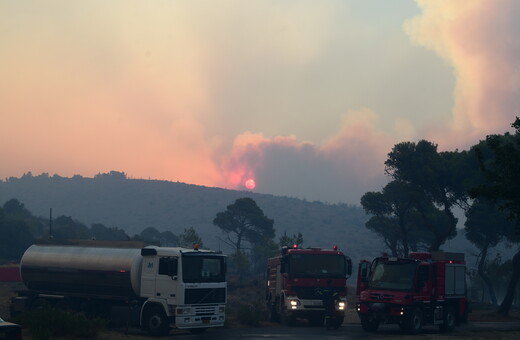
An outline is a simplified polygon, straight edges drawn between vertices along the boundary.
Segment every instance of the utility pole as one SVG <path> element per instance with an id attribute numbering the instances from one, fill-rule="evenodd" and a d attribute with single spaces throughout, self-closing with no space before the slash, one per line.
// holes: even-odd
<path id="1" fill-rule="evenodd" d="M 53 238 L 52 229 L 52 208 L 50 208 L 49 226 L 49 239 L 52 239 Z"/>

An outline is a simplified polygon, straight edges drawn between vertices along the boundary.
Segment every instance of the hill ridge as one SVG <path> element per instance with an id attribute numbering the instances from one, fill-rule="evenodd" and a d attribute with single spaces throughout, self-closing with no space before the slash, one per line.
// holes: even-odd
<path id="1" fill-rule="evenodd" d="M 366 229 L 364 225 L 368 218 L 362 208 L 346 204 L 330 204 L 317 201 L 310 202 L 297 198 L 203 186 L 162 180 L 132 179 L 126 178 L 123 173 L 113 172 L 109 174 L 101 174 L 91 178 L 79 176 L 67 177 L 41 175 L 37 176 L 25 175 L 19 178 L 12 177 L 0 182 L 0 205 L 15 197 L 21 202 L 36 216 L 48 216 L 51 207 L 54 217 L 62 215 L 67 216 L 86 224 L 101 223 L 109 227 L 117 227 L 131 234 L 136 234 L 148 227 L 153 227 L 160 231 L 170 230 L 175 234 L 181 234 L 185 228 L 194 227 L 201 236 L 205 243 L 214 249 L 225 249 L 225 244 L 219 240 L 224 236 L 217 227 L 212 224 L 213 219 L 218 212 L 223 211 L 238 198 L 251 197 L 269 218 L 274 219 L 277 240 L 285 232 L 290 235 L 300 232 L 304 235 L 304 246 L 314 246 L 331 247 L 336 243 L 340 248 L 349 250 L 353 258 L 377 255 L 383 248 L 376 236 Z"/>

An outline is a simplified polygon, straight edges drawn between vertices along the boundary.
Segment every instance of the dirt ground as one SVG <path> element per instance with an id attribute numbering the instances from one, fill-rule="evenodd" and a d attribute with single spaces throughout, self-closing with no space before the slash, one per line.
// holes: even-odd
<path id="1" fill-rule="evenodd" d="M 245 325 L 240 323 L 237 317 L 238 312 L 244 301 L 250 301 L 256 306 L 263 306 L 262 300 L 263 300 L 264 289 L 260 282 L 255 281 L 245 284 L 230 283 L 229 290 L 226 327 L 249 327 L 252 325 Z M 516 322 L 520 323 L 520 312 L 513 309 L 507 318 L 496 313 L 496 307 L 488 306 L 475 306 L 469 316 L 469 322 Z M 510 332 L 505 331 L 501 332 L 489 332 L 458 332 L 454 335 L 447 334 L 442 335 L 442 339 L 448 340 L 461 339 L 472 339 L 476 340 L 489 339 L 505 340 L 508 339 L 520 339 L 520 331 Z M 5 319 L 9 319 L 9 305 L 11 297 L 15 296 L 16 291 L 24 288 L 23 284 L 19 282 L 0 282 L 0 316 Z M 136 330 L 131 330 L 129 333 L 124 330 L 108 330 L 101 333 L 97 338 L 99 340 L 150 340 L 158 338 L 151 337 L 141 334 Z M 359 319 L 357 313 L 354 308 L 355 304 L 355 296 L 349 295 L 348 300 L 349 307 L 346 314 L 345 323 L 350 324 L 359 324 Z M 366 339 L 375 339 L 402 340 L 402 336 L 378 334 Z M 255 327 L 272 327 L 278 325 L 265 321 L 260 321 Z M 422 334 L 418 339 L 438 339 L 439 335 Z M 27 330 L 24 330 L 23 339 L 32 340 L 31 336 Z M 260 313 L 256 316 L 263 320 L 263 312 L 260 308 Z M 415 340 L 415 337 L 406 336 L 406 340 Z M 182 331 L 175 331 L 171 334 L 182 333 Z"/>

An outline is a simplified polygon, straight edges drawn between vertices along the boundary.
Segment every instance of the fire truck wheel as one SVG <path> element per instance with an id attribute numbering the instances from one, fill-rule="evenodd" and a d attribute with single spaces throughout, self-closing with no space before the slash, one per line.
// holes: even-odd
<path id="1" fill-rule="evenodd" d="M 344 320 L 344 316 L 338 316 L 334 318 L 333 321 L 332 325 L 334 329 L 336 329 L 340 327 L 343 324 Z"/>
<path id="2" fill-rule="evenodd" d="M 360 316 L 361 324 L 364 331 L 369 332 L 374 332 L 378 329 L 379 325 L 379 320 L 375 319 L 372 315 L 368 314 L 369 315 L 364 314 Z"/>
<path id="3" fill-rule="evenodd" d="M 422 328 L 423 322 L 423 314 L 421 309 L 417 307 L 418 308 L 414 308 L 410 313 L 409 312 L 403 321 L 404 323 L 401 328 L 405 330 L 407 333 L 411 334 L 415 334 L 419 333 Z"/>
<path id="4" fill-rule="evenodd" d="M 443 332 L 449 332 L 453 330 L 455 325 L 455 311 L 453 307 L 454 306 L 446 306 L 445 309 L 444 313 L 443 324 L 439 325 L 440 330 Z"/>
<path id="5" fill-rule="evenodd" d="M 290 316 L 285 307 L 285 306 L 282 306 L 280 314 L 280 320 L 283 326 L 293 326 L 295 318 L 291 315 Z"/>
<path id="6" fill-rule="evenodd" d="M 169 330 L 169 326 L 168 319 L 164 311 L 161 307 L 156 306 L 152 306 L 146 310 L 143 322 L 143 328 L 148 331 L 151 335 L 156 336 L 162 336 L 168 334 Z"/>
<path id="7" fill-rule="evenodd" d="M 268 304 L 267 308 L 268 314 L 268 320 L 272 322 L 276 322 L 279 321 L 279 318 L 274 305 Z"/>

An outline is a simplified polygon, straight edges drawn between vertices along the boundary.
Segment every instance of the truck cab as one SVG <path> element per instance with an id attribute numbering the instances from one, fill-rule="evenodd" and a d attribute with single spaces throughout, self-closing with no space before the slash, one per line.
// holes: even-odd
<path id="1" fill-rule="evenodd" d="M 141 311 L 141 318 L 143 327 L 148 330 L 155 327 L 162 322 L 157 314 L 159 310 L 163 311 L 171 324 L 180 329 L 188 329 L 193 332 L 202 331 L 209 327 L 223 326 L 225 321 L 226 283 L 225 275 L 226 267 L 225 257 L 210 251 L 195 249 L 194 250 L 174 248 L 147 247 L 142 249 L 143 262 L 140 288 L 142 297 L 147 298 Z"/>
<path id="2" fill-rule="evenodd" d="M 466 292 L 464 254 L 456 253 L 434 252 L 432 253 L 411 253 L 408 258 L 385 257 L 378 257 L 371 262 L 363 261 L 359 264 L 357 284 L 357 292 L 358 298 L 357 309 L 363 329 L 370 332 L 376 331 L 380 323 L 397 323 L 401 329 L 409 333 L 418 333 L 424 324 L 437 324 L 442 331 L 451 331 L 455 325 L 467 320 L 468 306 Z"/>
<path id="3" fill-rule="evenodd" d="M 347 292 L 346 279 L 351 273 L 352 267 L 350 259 L 335 247 L 333 249 L 309 248 L 302 249 L 295 246 L 290 249 L 286 247 L 282 248 L 280 255 L 272 258 L 268 259 L 266 287 L 266 302 L 271 321 L 279 321 L 283 324 L 290 325 L 294 324 L 297 318 L 307 319 L 310 324 L 317 325 L 322 325 L 327 314 L 327 301 L 333 298 L 333 323 L 336 327 L 342 324 L 347 305 L 346 296 Z"/>

